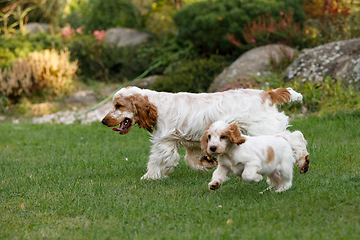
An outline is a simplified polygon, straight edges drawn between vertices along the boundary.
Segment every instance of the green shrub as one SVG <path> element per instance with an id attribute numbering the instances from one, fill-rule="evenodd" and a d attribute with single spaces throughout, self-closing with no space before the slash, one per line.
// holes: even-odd
<path id="1" fill-rule="evenodd" d="M 63 48 L 63 43 L 62 39 L 58 36 L 54 36 L 44 33 L 40 33 L 38 34 L 29 34 L 24 36 L 20 34 L 18 34 L 12 37 L 8 37 L 0 36 L 0 56 L 1 54 L 0 63 L 0 68 L 2 68 L 10 66 L 12 61 L 13 61 L 17 58 L 22 58 L 27 56 L 30 52 L 39 51 L 46 49 L 55 48 L 53 49 L 59 50 Z"/>
<path id="2" fill-rule="evenodd" d="M 150 3 L 152 2 L 151 6 L 146 7 L 137 5 L 142 11 L 146 30 L 149 31 L 160 38 L 164 39 L 165 38 L 170 38 L 174 36 L 177 32 L 177 28 L 172 17 L 176 11 L 174 4 L 169 0 L 159 0 L 155 1 L 148 2 Z"/>
<path id="3" fill-rule="evenodd" d="M 140 13 L 134 5 L 131 0 L 109 0 L 105 1 L 99 0 L 90 0 L 84 10 L 87 10 L 82 15 L 86 28 L 91 31 L 96 30 L 108 29 L 114 27 L 141 28 L 143 25 L 141 19 Z"/>
<path id="4" fill-rule="evenodd" d="M 152 88 L 157 91 L 178 92 L 206 92 L 210 85 L 214 79 L 228 64 L 224 56 L 214 55 L 207 59 L 197 59 L 189 61 L 181 65 L 164 78 L 156 81 Z"/>
<path id="5" fill-rule="evenodd" d="M 149 73 L 149 75 L 162 74 L 167 68 L 170 72 L 178 62 L 193 59 L 197 56 L 194 47 L 190 44 L 181 47 L 173 40 L 157 42 L 152 42 L 135 46 L 121 47 L 97 41 L 93 35 L 83 34 L 75 34 L 69 40 L 69 48 L 71 52 L 72 60 L 78 59 L 79 63 L 79 74 L 86 78 L 92 78 L 95 80 L 121 82 L 125 80 L 130 80 L 136 77 L 153 65 L 161 61 L 162 65 Z"/>
<path id="6" fill-rule="evenodd" d="M 250 48 L 274 43 L 283 44 L 296 48 L 301 49 L 305 47 L 313 47 L 316 43 L 310 34 L 307 34 L 306 30 L 302 27 L 300 22 L 294 22 L 293 16 L 293 12 L 288 13 L 280 12 L 281 17 L 279 21 L 277 21 L 271 16 L 267 15 L 261 16 L 256 20 L 249 22 L 245 25 L 245 29 L 242 35 L 245 42 L 241 42 L 241 40 L 237 40 L 234 35 L 227 34 L 228 39 L 231 43 L 240 48 L 245 50 Z"/>
<path id="7" fill-rule="evenodd" d="M 207 1 L 186 5 L 174 16 L 174 20 L 179 29 L 178 40 L 181 42 L 189 40 L 204 53 L 234 54 L 239 55 L 240 50 L 230 44 L 227 38 L 227 33 L 234 35 L 238 39 L 244 42 L 243 33 L 245 29 L 245 24 L 257 19 L 259 16 L 268 14 L 273 17 L 276 21 L 280 21 L 280 12 L 294 12 L 294 22 L 305 22 L 305 16 L 298 2 L 299 1 L 281 0 L 275 0 L 261 1 L 245 0 L 241 1 L 235 0 L 224 0 L 222 1 Z"/>
<path id="8" fill-rule="evenodd" d="M 154 64 L 154 56 L 158 50 L 150 44 L 141 46 L 119 47 L 115 45 L 107 43 L 103 41 L 98 41 L 95 36 L 86 34 L 82 35 L 79 34 L 69 39 L 69 48 L 71 52 L 72 60 L 78 60 L 80 69 L 78 73 L 82 76 L 85 81 L 90 77 L 94 80 L 107 81 L 111 80 L 112 81 L 121 82 L 127 79 L 132 79 L 139 75 Z"/>

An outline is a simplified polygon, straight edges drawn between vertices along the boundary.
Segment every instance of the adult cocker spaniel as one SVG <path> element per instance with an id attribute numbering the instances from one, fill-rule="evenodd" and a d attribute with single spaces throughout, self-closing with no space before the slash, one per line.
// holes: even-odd
<path id="1" fill-rule="evenodd" d="M 270 91 L 266 91 L 250 89 L 242 89 L 213 93 L 172 93 L 160 92 L 134 87 L 121 88 L 114 96 L 113 101 L 114 108 L 101 120 L 103 124 L 122 134 L 128 133 L 135 124 L 149 131 L 151 135 L 152 148 L 147 167 L 147 173 L 140 179 L 158 179 L 166 176 L 173 171 L 180 158 L 177 148 L 186 148 L 185 162 L 194 170 L 206 170 L 217 165 L 216 159 L 208 159 L 201 150 L 200 141 L 207 126 L 218 120 L 224 121 L 228 123 L 236 122 L 247 135 L 273 135 L 284 131 L 288 126 L 288 117 L 282 112 L 278 111 L 277 105 L 286 102 L 302 100 L 302 95 L 289 88 L 280 88 Z"/>

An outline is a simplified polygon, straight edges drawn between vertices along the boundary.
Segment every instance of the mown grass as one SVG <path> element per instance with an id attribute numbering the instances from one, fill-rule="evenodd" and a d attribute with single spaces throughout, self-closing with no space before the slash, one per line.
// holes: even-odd
<path id="1" fill-rule="evenodd" d="M 360 125 L 359 121 L 360 111 L 347 114 L 329 115 L 321 117 L 312 116 L 307 119 L 299 119 L 292 121 L 293 129 L 301 130 L 308 141 L 311 163 L 310 172 L 300 175 L 296 169 L 292 189 L 279 194 L 268 191 L 261 195 L 260 191 L 266 188 L 265 180 L 252 186 L 232 176 L 218 191 L 212 192 L 206 188 L 211 176 L 211 172 L 197 172 L 190 169 L 182 160 L 173 173 L 166 179 L 155 181 L 140 181 L 140 177 L 145 173 L 150 144 L 148 136 L 144 130 L 134 129 L 127 135 L 121 136 L 98 123 L 90 125 L 66 125 L 0 124 L 0 239 L 190 239 L 357 239 L 360 235 Z"/>

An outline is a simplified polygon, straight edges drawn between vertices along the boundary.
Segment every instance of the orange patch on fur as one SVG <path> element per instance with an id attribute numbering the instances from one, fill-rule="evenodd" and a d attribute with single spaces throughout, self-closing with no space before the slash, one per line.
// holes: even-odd
<path id="1" fill-rule="evenodd" d="M 269 163 L 273 161 L 274 161 L 274 159 L 275 155 L 274 150 L 273 148 L 269 146 L 267 152 L 267 163 Z"/>
<path id="2" fill-rule="evenodd" d="M 133 105 L 135 108 L 135 116 L 136 122 L 139 126 L 140 127 L 146 129 L 150 132 L 153 132 L 152 127 L 156 125 L 158 116 L 157 110 L 156 106 L 149 101 L 147 96 L 144 97 L 140 94 L 136 94 L 134 95 L 129 97 L 130 101 Z"/>
<path id="3" fill-rule="evenodd" d="M 290 100 L 290 93 L 287 89 L 283 88 L 279 88 L 268 92 L 263 92 L 260 94 L 263 101 L 264 103 L 266 100 L 270 100 L 272 105 L 285 102 L 289 102 Z"/>
<path id="4" fill-rule="evenodd" d="M 231 123 L 228 129 L 228 136 L 230 141 L 238 145 L 243 144 L 246 140 L 241 134 L 240 130 L 236 124 L 237 123 Z"/>

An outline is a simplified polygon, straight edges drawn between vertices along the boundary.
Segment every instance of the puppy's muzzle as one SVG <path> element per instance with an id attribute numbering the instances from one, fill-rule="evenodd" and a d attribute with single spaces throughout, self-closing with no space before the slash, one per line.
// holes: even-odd
<path id="1" fill-rule="evenodd" d="M 217 149 L 217 147 L 215 146 L 211 146 L 210 149 L 211 152 L 215 152 Z"/>

